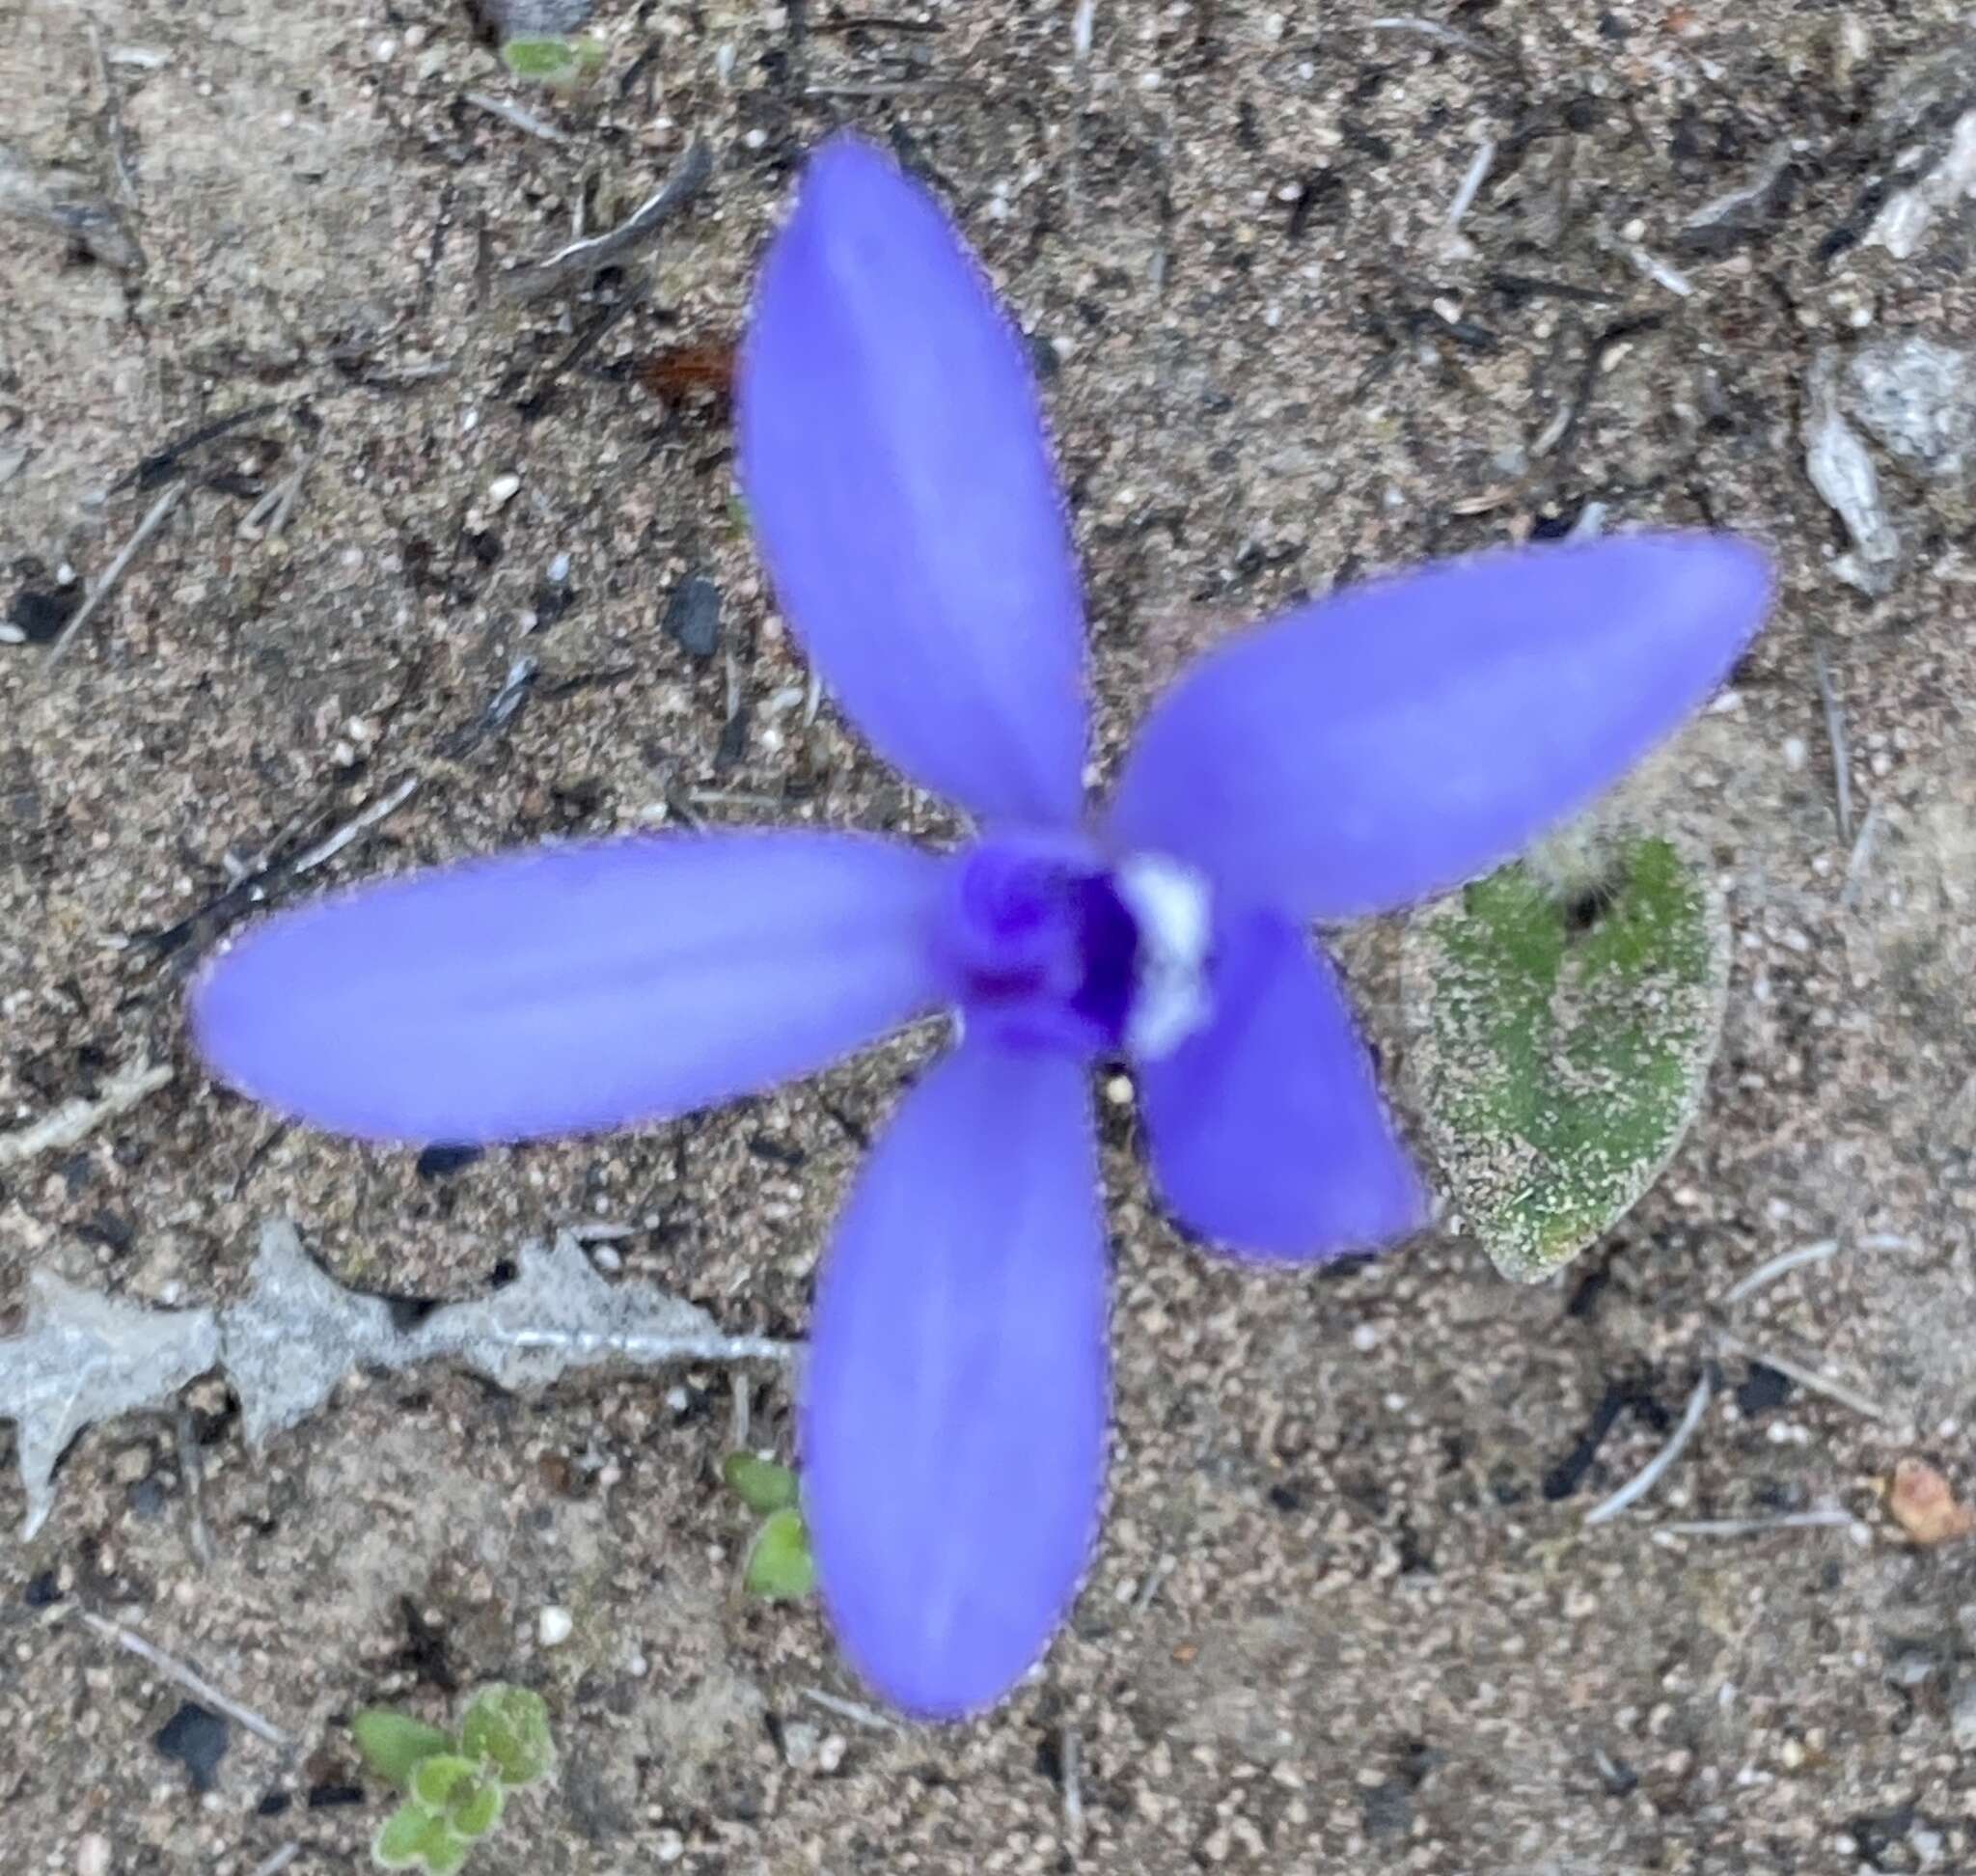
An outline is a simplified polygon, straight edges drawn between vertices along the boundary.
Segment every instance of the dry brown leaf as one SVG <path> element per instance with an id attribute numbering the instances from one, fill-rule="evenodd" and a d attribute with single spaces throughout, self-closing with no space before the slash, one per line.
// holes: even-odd
<path id="1" fill-rule="evenodd" d="M 1947 1479 L 1935 1468 L 1919 1458 L 1904 1457 L 1896 1465 L 1887 1498 L 1888 1508 L 1909 1537 L 1919 1545 L 1935 1545 L 1976 1532 L 1976 1511 L 1958 1501 Z"/>

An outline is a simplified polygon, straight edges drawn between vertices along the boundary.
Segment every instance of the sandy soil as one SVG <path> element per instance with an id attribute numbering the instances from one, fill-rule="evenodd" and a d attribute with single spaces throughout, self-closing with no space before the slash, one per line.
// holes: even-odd
<path id="1" fill-rule="evenodd" d="M 130 252 L 89 261 L 34 219 L 0 218 L 0 601 L 39 626 L 68 566 L 93 583 L 168 484 L 185 492 L 60 666 L 37 644 L 0 645 L 0 1121 L 26 1123 L 146 1058 L 178 1063 L 173 1084 L 75 1148 L 0 1171 L 0 1310 L 39 1266 L 150 1303 L 237 1295 L 262 1217 L 286 1214 L 343 1281 L 428 1298 L 483 1292 L 521 1240 L 579 1216 L 631 1223 L 622 1264 L 706 1305 L 727 1328 L 799 1335 L 829 1214 L 918 1056 L 913 1038 L 808 1088 L 641 1136 L 493 1154 L 450 1172 L 277 1126 L 200 1077 L 177 1015 L 183 972 L 244 907 L 194 916 L 270 857 L 278 895 L 554 834 L 767 817 L 939 833 L 938 810 L 875 766 L 806 684 L 730 506 L 730 438 L 718 406 L 644 388 L 641 364 L 735 332 L 759 249 L 805 148 L 840 121 L 886 138 L 952 203 L 1035 342 L 1089 571 L 1107 753 L 1156 686 L 1219 631 L 1358 570 L 1569 526 L 1580 514 L 1747 529 L 1781 557 L 1783 607 L 1729 693 L 1644 785 L 1707 833 L 1739 936 L 1724 1046 L 1687 1148 L 1636 1212 L 1554 1284 L 1519 1288 L 1446 1235 L 1391 1259 L 1272 1281 L 1207 1263 L 1148 1207 L 1127 1106 L 1108 1108 L 1119 1375 L 1111 1522 L 1072 1628 L 1007 1709 L 959 1732 L 874 1729 L 814 1705 L 808 1689 L 856 1697 L 814 1613 L 750 1607 L 734 1588 L 746 1521 L 717 1482 L 729 1403 L 719 1372 L 568 1385 L 533 1403 L 439 1372 L 365 1384 L 252 1460 L 217 1382 L 189 1393 L 212 1563 L 198 1560 L 175 1425 L 130 1417 L 82 1438 L 36 1540 L 0 1539 L 0 1861 L 19 1871 L 245 1873 L 291 1842 L 298 1871 L 356 1869 L 385 1799 L 358 1777 L 343 1718 L 378 1698 L 441 1715 L 452 1686 L 521 1678 L 552 1701 L 566 1767 L 475 1866 L 493 1872 L 1058 1871 L 1800 1872 L 1976 1867 L 1976 1544 L 1911 1547 L 1876 1487 L 1910 1452 L 1975 1495 L 1976 1021 L 1976 556 L 1965 485 L 1880 465 L 1905 546 L 1889 590 L 1871 598 L 1834 576 L 1840 530 L 1801 466 L 1811 360 L 1892 332 L 1971 341 L 1976 214 L 1954 206 L 1906 260 L 1860 242 L 1879 204 L 1976 97 L 1976 46 L 1949 2 L 1462 0 L 1420 30 L 1358 28 L 1357 6 L 1098 4 L 1088 65 L 1072 59 L 1072 7 L 988 0 L 853 32 L 831 8 L 607 4 L 608 69 L 584 97 L 520 94 L 441 3 L 14 6 L 0 40 L 0 144 L 112 203 Z M 716 163 L 701 202 L 589 294 L 510 305 L 498 276 L 640 202 L 696 137 Z M 151 1743 L 183 1694 L 70 1618 L 82 1607 L 126 1621 L 298 1737 L 286 1754 L 235 1727 L 207 1795 Z M 1842 1376 L 1880 1416 L 1758 1373 L 1720 1341 L 1715 1299 L 1767 1257 L 1830 1236 L 1845 1248 L 1765 1289 L 1735 1324 L 1748 1341 Z M 1709 1365 L 1723 1383 L 1687 1453 L 1634 1512 L 1587 1531 L 1583 1511 L 1647 1461 Z M 698 660 L 661 628 L 672 590 L 698 571 L 721 590 L 721 650 Z M 1392 932 L 1347 944 L 1372 1030 L 1398 1056 Z M 412 777 L 417 792 L 306 879 L 280 865 Z M 1829 1505 L 1861 1523 L 1724 1539 L 1662 1529 Z M 1770 192 L 1700 234 L 1687 223 L 1784 146 Z M 309 463 L 283 532 L 242 533 L 259 495 Z M 1839 824 L 1819 656 L 1842 719 L 1851 818 Z M 1445 212 L 1485 139 L 1496 156 L 1451 247 Z M 222 418 L 234 427 L 134 484 L 141 462 Z M 466 101 L 472 92 L 524 103 L 553 142 Z M 755 1436 L 787 1448 L 787 1402 L 768 1395 Z M 519 658 L 535 661 L 518 708 L 491 710 Z M 539 1644 L 545 1605 L 573 1615 L 567 1642 Z"/>

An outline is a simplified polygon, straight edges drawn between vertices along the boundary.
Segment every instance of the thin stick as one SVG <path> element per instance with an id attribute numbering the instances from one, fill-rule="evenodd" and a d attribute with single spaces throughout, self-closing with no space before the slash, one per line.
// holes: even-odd
<path id="1" fill-rule="evenodd" d="M 215 1547 L 204 1514 L 203 1500 L 203 1467 L 191 1412 L 181 1407 L 175 1416 L 176 1446 L 178 1467 L 186 1496 L 190 1546 L 199 1563 L 209 1566 L 215 1561 Z"/>
<path id="2" fill-rule="evenodd" d="M 1808 1366 L 1772 1351 L 1758 1347 L 1728 1332 L 1721 1332 L 1718 1338 L 1723 1348 L 1772 1368 L 1809 1390 L 1826 1396 L 1877 1421 L 1889 1422 L 1893 1417 L 1878 1403 L 1845 1384 L 1826 1377 Z"/>
<path id="3" fill-rule="evenodd" d="M 1690 297 L 1695 290 L 1692 282 L 1678 270 L 1654 255 L 1641 244 L 1606 234 L 1601 237 L 1600 245 L 1622 257 L 1643 276 L 1678 297 Z"/>
<path id="4" fill-rule="evenodd" d="M 51 666 L 60 659 L 71 642 L 102 603 L 114 593 L 139 553 L 160 528 L 185 493 L 185 483 L 175 481 L 157 500 L 79 609 L 49 646 L 46 662 Z"/>
<path id="5" fill-rule="evenodd" d="M 728 1443 L 730 1451 L 746 1451 L 749 1442 L 752 1402 L 752 1383 L 744 1370 L 737 1366 L 730 1373 L 730 1423 Z"/>
<path id="6" fill-rule="evenodd" d="M 604 1352 L 640 1365 L 708 1365 L 754 1362 L 788 1365 L 801 1353 L 801 1343 L 770 1338 L 714 1334 L 691 1336 L 623 1334 L 556 1330 L 517 1330 L 503 1336 L 503 1346 L 520 1350 L 544 1349 L 589 1355 Z"/>
<path id="7" fill-rule="evenodd" d="M 1837 1239 L 1825 1239 L 1773 1256 L 1737 1282 L 1720 1299 L 1721 1307 L 1732 1306 L 1794 1269 L 1812 1263 L 1827 1260 L 1837 1253 L 1839 1246 Z"/>
<path id="8" fill-rule="evenodd" d="M 1673 1464 L 1700 1425 L 1712 1393 L 1712 1382 L 1706 1371 L 1691 1393 L 1683 1416 L 1668 1442 L 1637 1476 L 1585 1514 L 1584 1525 L 1590 1527 L 1608 1522 L 1651 1491 Z"/>
<path id="9" fill-rule="evenodd" d="M 1862 821 L 1847 864 L 1840 898 L 1841 905 L 1849 909 L 1856 905 L 1883 821 L 1883 805 L 1876 799 L 1870 804 Z"/>
<path id="10" fill-rule="evenodd" d="M 875 1730 L 895 1732 L 902 1729 L 897 1721 L 863 1703 L 831 1694 L 821 1689 L 810 1688 L 804 1690 L 804 1697 L 822 1709 L 860 1725 Z"/>
<path id="11" fill-rule="evenodd" d="M 970 88 L 972 81 L 958 77 L 837 84 L 807 87 L 803 94 L 806 98 L 879 99 L 928 95 L 949 90 Z"/>
<path id="12" fill-rule="evenodd" d="M 282 484 L 273 513 L 267 525 L 267 533 L 270 538 L 280 535 L 287 526 L 296 498 L 316 458 L 316 453 L 313 451 L 302 458 L 292 473 Z"/>
<path id="13" fill-rule="evenodd" d="M 528 134 L 552 143 L 563 144 L 570 141 L 567 135 L 516 104 L 490 95 L 477 92 L 462 93 L 463 101 L 506 122 Z"/>
<path id="14" fill-rule="evenodd" d="M 499 288 L 511 300 L 526 302 L 586 280 L 650 237 L 663 223 L 689 204 L 701 192 L 712 173 L 712 156 L 706 144 L 696 141 L 682 156 L 663 184 L 631 215 L 612 229 L 592 238 L 571 242 L 539 262 L 527 264 L 500 277 Z"/>
<path id="15" fill-rule="evenodd" d="M 1496 145 L 1493 139 L 1483 139 L 1451 202 L 1446 218 L 1446 230 L 1453 232 L 1470 209 L 1493 166 L 1496 152 Z"/>
<path id="16" fill-rule="evenodd" d="M 77 1609 L 77 1614 L 91 1629 L 145 1661 L 187 1690 L 202 1702 L 217 1710 L 276 1748 L 286 1750 L 293 1744 L 291 1736 L 251 1709 L 233 1699 L 183 1663 L 167 1654 L 134 1631 L 85 1609 Z"/>
<path id="17" fill-rule="evenodd" d="M 1082 159 L 1081 149 L 1089 84 L 1089 62 L 1094 33 L 1095 0 L 1078 0 L 1071 21 L 1074 97 L 1068 116 L 1069 133 L 1065 183 L 1068 216 L 1073 226 L 1081 225 L 1083 218 Z"/>
<path id="18" fill-rule="evenodd" d="M 694 807 L 733 807 L 760 811 L 776 811 L 784 807 L 785 803 L 778 798 L 757 793 L 711 788 L 694 788 L 686 791 L 686 800 Z"/>
<path id="19" fill-rule="evenodd" d="M 1436 40 L 1491 58 L 1502 58 L 1502 54 L 1496 47 L 1481 40 L 1433 20 L 1413 15 L 1391 15 L 1372 18 L 1363 23 L 1366 30 L 1409 33 Z"/>
<path id="20" fill-rule="evenodd" d="M 101 1094 L 94 1101 L 78 1097 L 67 1102 L 28 1127 L 0 1135 L 0 1168 L 26 1162 L 45 1152 L 74 1146 L 106 1122 L 124 1114 L 174 1079 L 175 1069 L 169 1064 L 147 1064 L 123 1070 L 104 1084 Z"/>
<path id="21" fill-rule="evenodd" d="M 105 118 L 109 143 L 122 193 L 126 206 L 136 208 L 137 195 L 127 157 L 118 93 L 111 74 L 100 29 L 92 17 L 87 23 L 99 79 L 105 95 Z"/>
<path id="22" fill-rule="evenodd" d="M 422 786 L 419 776 L 408 776 L 385 795 L 370 803 L 353 817 L 304 852 L 288 870 L 291 876 L 299 876 L 324 864 L 346 847 L 361 835 L 392 814 Z"/>
<path id="23" fill-rule="evenodd" d="M 1859 1528 L 1859 1521 L 1843 1509 L 1828 1508 L 1760 1519 L 1739 1520 L 1710 1520 L 1672 1522 L 1656 1527 L 1658 1531 L 1675 1535 L 1733 1537 L 1759 1534 L 1775 1531 L 1825 1528 Z"/>
<path id="24" fill-rule="evenodd" d="M 1162 1554 L 1149 1569 L 1136 1597 L 1132 1613 L 1135 1618 L 1143 1614 L 1150 1607 L 1166 1578 L 1177 1565 L 1178 1559 L 1171 1554 Z"/>
<path id="25" fill-rule="evenodd" d="M 277 1876 L 300 1854 L 301 1844 L 291 1841 L 273 1852 L 254 1868 L 250 1876 Z"/>
<path id="26" fill-rule="evenodd" d="M 1082 1738 L 1078 1728 L 1067 1723 L 1061 1728 L 1059 1738 L 1059 1759 L 1062 1776 L 1062 1803 L 1067 1851 L 1071 1859 L 1076 1862 L 1082 1854 L 1084 1833 L 1084 1817 L 1082 1787 Z"/>
<path id="27" fill-rule="evenodd" d="M 1843 714 L 1834 690 L 1823 648 L 1815 648 L 1815 671 L 1825 729 L 1831 750 L 1837 816 L 1841 838 L 1850 843 L 1853 838 L 1850 762 Z"/>

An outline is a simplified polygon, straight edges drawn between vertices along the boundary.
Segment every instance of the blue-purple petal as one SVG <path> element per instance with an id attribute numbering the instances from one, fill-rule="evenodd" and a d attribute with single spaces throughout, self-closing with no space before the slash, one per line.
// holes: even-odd
<path id="1" fill-rule="evenodd" d="M 1108 1411 L 1107 1284 L 1095 1143 L 1084 1072 L 1058 1054 L 1001 1050 L 974 1039 L 932 1070 L 907 1097 L 863 1171 L 821 1273 L 802 1390 L 803 1493 L 823 1596 L 849 1660 L 892 1703 L 920 1717 L 953 1719 L 998 1701 L 1038 1658 L 1067 1612 L 1096 1537 Z"/>
<path id="2" fill-rule="evenodd" d="M 932 199 L 867 144 L 838 136 L 810 162 L 793 215 L 768 253 L 740 363 L 737 418 L 741 482 L 777 594 L 815 666 L 875 749 L 918 782 L 988 817 L 1043 825 L 1070 823 L 1080 813 L 1085 742 L 1082 608 L 1078 573 L 1024 347 L 974 259 Z"/>
<path id="3" fill-rule="evenodd" d="M 1349 589 L 1206 654 L 1152 711 L 1126 763 L 1112 810 L 1112 837 L 1121 847 L 1160 850 L 1202 869 L 1232 897 L 1312 918 L 1338 919 L 1388 909 L 1453 886 L 1496 865 L 1605 789 L 1707 699 L 1758 630 L 1772 596 L 1770 564 L 1754 546 L 1725 536 L 1645 535 L 1494 553 Z"/>
<path id="4" fill-rule="evenodd" d="M 818 1068 L 941 1002 L 945 985 L 929 941 L 942 892 L 940 863 L 907 846 L 854 836 L 782 833 L 643 838 L 542 849 L 410 875 L 325 899 L 253 927 L 200 977 L 190 1002 L 196 1046 L 218 1076 L 289 1116 L 365 1138 L 472 1144 L 613 1128 L 705 1107 Z"/>
<path id="5" fill-rule="evenodd" d="M 1287 920 L 1256 914 L 1224 930 L 1212 977 L 1213 1018 L 1168 1057 L 1139 1066 L 1138 1081 L 1155 1184 L 1166 1207 L 1185 1228 L 1232 1255 L 1269 1260 L 1307 1260 L 1380 1248 L 1418 1229 L 1429 1213 L 1425 1190 L 1386 1113 L 1333 968 Z"/>

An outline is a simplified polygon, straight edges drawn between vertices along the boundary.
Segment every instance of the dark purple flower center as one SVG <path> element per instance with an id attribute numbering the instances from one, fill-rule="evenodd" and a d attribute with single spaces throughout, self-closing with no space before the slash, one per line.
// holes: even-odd
<path id="1" fill-rule="evenodd" d="M 1135 1048 L 1150 1035 L 1165 1053 L 1177 1009 L 1181 1034 L 1194 1025 L 1192 1006 L 1184 1008 L 1198 957 L 1180 959 L 1185 982 L 1176 987 L 1170 931 L 1164 929 L 1144 885 L 1146 862 L 1108 867 L 1084 843 L 1068 837 L 1034 836 L 989 840 L 957 857 L 942 936 L 965 1022 L 998 1041 L 1095 1056 Z M 1187 878 L 1169 868 L 1160 876 L 1183 881 Z"/>

